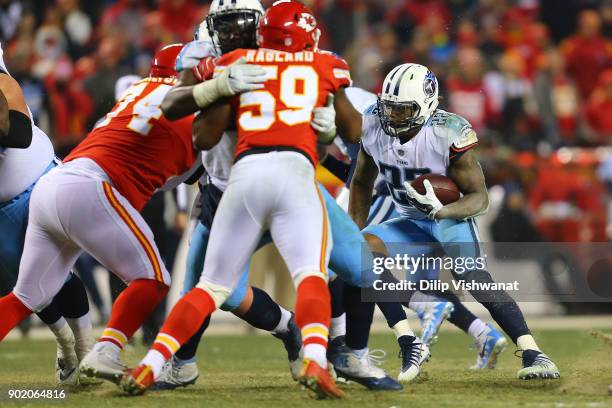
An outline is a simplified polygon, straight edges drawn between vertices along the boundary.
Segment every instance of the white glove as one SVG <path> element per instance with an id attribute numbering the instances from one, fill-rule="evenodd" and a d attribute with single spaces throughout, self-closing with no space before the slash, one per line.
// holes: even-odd
<path id="1" fill-rule="evenodd" d="M 201 83 L 193 87 L 193 97 L 199 107 L 204 108 L 212 103 L 222 97 L 227 97 L 246 92 L 264 88 L 264 83 L 267 79 L 266 71 L 261 66 L 247 64 L 246 59 L 242 57 L 226 69 L 219 75 L 210 80 Z"/>
<path id="2" fill-rule="evenodd" d="M 221 74 L 220 77 L 226 75 L 228 83 L 228 87 L 231 94 L 222 96 L 230 96 L 264 88 L 264 84 L 267 79 L 266 71 L 261 66 L 248 64 L 247 65 L 246 58 L 242 57 Z"/>
<path id="3" fill-rule="evenodd" d="M 426 191 L 424 195 L 418 193 L 409 182 L 404 182 L 409 201 L 419 210 L 427 214 L 428 219 L 434 220 L 436 213 L 444 206 L 437 197 L 429 180 L 424 180 L 423 184 Z"/>
<path id="4" fill-rule="evenodd" d="M 326 106 L 313 109 L 313 118 L 310 125 L 318 132 L 318 142 L 324 144 L 330 144 L 336 135 L 336 127 L 335 120 L 336 114 L 333 103 L 334 103 L 334 94 L 329 94 L 327 101 Z"/>
<path id="5" fill-rule="evenodd" d="M 183 47 L 176 60 L 175 67 L 177 72 L 194 68 L 198 65 L 201 59 L 215 55 L 213 45 L 210 40 L 200 40 L 198 41 L 192 41 L 188 43 Z"/>

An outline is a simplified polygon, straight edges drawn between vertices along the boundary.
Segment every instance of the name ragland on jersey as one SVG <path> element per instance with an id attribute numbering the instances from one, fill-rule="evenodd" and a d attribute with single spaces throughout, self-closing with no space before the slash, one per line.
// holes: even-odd
<path id="1" fill-rule="evenodd" d="M 465 152 L 477 145 L 477 137 L 469 122 L 460 116 L 439 109 L 413 138 L 402 145 L 399 139 L 386 134 L 382 128 L 377 112 L 377 107 L 374 105 L 366 110 L 363 119 L 362 147 L 365 152 L 372 157 L 389 188 L 392 197 L 401 215 L 413 218 L 424 218 L 425 215 L 412 206 L 409 201 L 403 183 L 411 181 L 422 174 L 433 173 L 446 175 L 448 167 Z"/>

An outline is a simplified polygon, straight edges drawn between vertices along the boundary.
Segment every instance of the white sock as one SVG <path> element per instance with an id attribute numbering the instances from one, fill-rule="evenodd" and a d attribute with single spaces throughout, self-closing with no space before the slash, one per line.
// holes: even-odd
<path id="1" fill-rule="evenodd" d="M 424 313 L 427 303 L 418 301 L 415 301 L 411 299 L 409 303 L 409 308 L 415 312 L 420 315 Z"/>
<path id="2" fill-rule="evenodd" d="M 73 334 L 65 319 L 62 316 L 59 320 L 52 324 L 49 324 L 48 326 L 55 336 L 57 342 L 61 348 L 63 354 L 66 355 L 70 354 L 71 349 L 74 347 L 74 339 Z"/>
<path id="3" fill-rule="evenodd" d="M 292 316 L 291 312 L 287 310 L 280 306 L 279 306 L 281 310 L 281 318 L 279 322 L 275 328 L 274 328 L 273 332 L 278 333 L 284 333 L 288 331 L 288 324 Z"/>
<path id="4" fill-rule="evenodd" d="M 92 323 L 91 318 L 89 313 L 86 313 L 86 314 L 80 317 L 76 318 L 66 318 L 66 322 L 70 325 L 71 329 L 76 333 L 78 331 L 83 328 L 90 329 L 92 328 Z"/>
<path id="5" fill-rule="evenodd" d="M 154 378 L 157 378 L 161 372 L 164 365 L 166 361 L 164 356 L 160 352 L 156 350 L 149 350 L 145 357 L 141 362 L 141 364 L 147 365 L 151 367 L 153 371 Z"/>
<path id="6" fill-rule="evenodd" d="M 48 326 L 54 334 L 57 332 L 59 332 L 67 323 L 67 321 L 62 317 L 60 317 L 55 323 L 49 324 L 48 325 Z"/>
<path id="7" fill-rule="evenodd" d="M 93 351 L 98 352 L 102 351 L 104 349 L 109 352 L 113 353 L 120 354 L 122 349 L 116 344 L 110 341 L 100 340 L 102 341 L 97 341 L 93 347 Z"/>
<path id="8" fill-rule="evenodd" d="M 483 334 L 488 332 L 489 328 L 486 323 L 482 320 L 478 318 L 477 317 L 470 325 L 468 329 L 468 334 L 472 336 L 475 340 L 479 341 L 481 337 Z"/>
<path id="9" fill-rule="evenodd" d="M 344 313 L 336 318 L 331 318 L 329 335 L 330 341 L 337 337 L 346 335 L 346 314 Z"/>
<path id="10" fill-rule="evenodd" d="M 357 357 L 361 359 L 362 358 L 367 354 L 369 350 L 368 347 L 366 347 L 362 349 L 350 349 L 352 353 L 354 353 Z"/>
<path id="11" fill-rule="evenodd" d="M 414 304 L 416 308 L 418 304 L 423 303 L 428 303 L 439 302 L 440 300 L 441 299 L 434 297 L 436 296 L 429 295 L 419 291 L 416 291 L 412 296 L 409 302 L 409 308 L 416 311 L 416 310 L 413 306 Z"/>
<path id="12" fill-rule="evenodd" d="M 79 359 L 79 361 L 83 359 L 87 353 L 91 350 L 94 344 L 94 338 L 92 334 L 92 322 L 89 313 L 88 313 L 78 318 L 67 318 L 66 320 L 71 329 L 74 334 L 76 344 L 75 345 L 75 350 Z"/>
<path id="13" fill-rule="evenodd" d="M 517 338 L 517 345 L 520 350 L 532 350 L 541 351 L 538 347 L 533 336 L 529 335 L 524 335 Z"/>
<path id="14" fill-rule="evenodd" d="M 392 329 L 396 336 L 398 338 L 405 335 L 410 336 L 416 337 L 409 324 L 408 320 L 404 319 L 396 324 L 396 325 L 392 327 Z"/>
<path id="15" fill-rule="evenodd" d="M 304 345 L 304 358 L 310 359 L 314 361 L 323 368 L 327 367 L 326 349 L 323 345 L 315 343 L 312 343 Z"/>

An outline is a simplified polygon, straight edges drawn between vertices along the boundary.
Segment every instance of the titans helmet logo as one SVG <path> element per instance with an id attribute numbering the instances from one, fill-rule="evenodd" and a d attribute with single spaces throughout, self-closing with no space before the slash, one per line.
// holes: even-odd
<path id="1" fill-rule="evenodd" d="M 423 87 L 424 93 L 425 93 L 427 97 L 432 97 L 435 95 L 437 88 L 437 83 L 436 79 L 434 75 L 431 71 L 428 71 L 424 80 Z"/>

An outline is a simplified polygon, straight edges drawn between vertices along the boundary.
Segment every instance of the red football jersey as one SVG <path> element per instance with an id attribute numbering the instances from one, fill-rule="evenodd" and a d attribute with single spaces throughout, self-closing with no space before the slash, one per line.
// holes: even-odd
<path id="1" fill-rule="evenodd" d="M 115 106 L 87 137 L 63 160 L 67 162 L 77 158 L 88 158 L 94 160 L 109 176 L 115 188 L 140 212 L 155 190 L 163 185 L 169 177 L 183 173 L 190 169 L 197 156 L 192 143 L 192 130 L 193 116 L 170 122 L 162 114 L 160 106 L 164 97 L 177 80 L 169 78 L 145 78 L 127 89 Z"/>
<path id="2" fill-rule="evenodd" d="M 339 88 L 349 86 L 351 82 L 349 67 L 345 61 L 331 53 L 306 51 L 291 53 L 267 49 L 252 50 L 238 49 L 223 56 L 216 62 L 215 75 L 240 58 L 245 57 L 247 62 L 262 66 L 266 71 L 268 79 L 265 83 L 265 88 L 235 96 L 231 101 L 235 116 L 235 124 L 238 134 L 236 158 L 252 149 L 275 147 L 281 147 L 299 151 L 307 155 L 314 165 L 318 160 L 316 151 L 317 136 L 310 124 L 314 107 L 324 106 L 329 95 L 337 92 Z"/>

